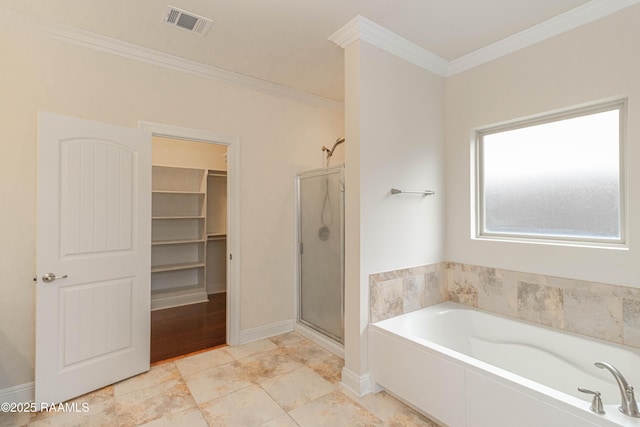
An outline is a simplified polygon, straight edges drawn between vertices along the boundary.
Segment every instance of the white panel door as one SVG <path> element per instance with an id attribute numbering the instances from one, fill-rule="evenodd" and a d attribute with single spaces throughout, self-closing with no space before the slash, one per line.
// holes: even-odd
<path id="1" fill-rule="evenodd" d="M 118 381 L 149 369 L 151 166 L 151 136 L 148 132 L 41 112 L 39 118 L 36 325 L 36 352 L 35 399 L 38 404 L 61 402 Z"/>

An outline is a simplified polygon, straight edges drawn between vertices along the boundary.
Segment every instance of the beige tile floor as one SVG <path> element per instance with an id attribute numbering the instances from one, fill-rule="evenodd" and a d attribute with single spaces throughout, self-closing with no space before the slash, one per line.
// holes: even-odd
<path id="1" fill-rule="evenodd" d="M 75 399 L 79 407 L 87 403 L 89 411 L 73 413 L 0 414 L 0 426 L 145 426 L 154 427 L 261 426 L 267 427 L 310 426 L 418 426 L 439 427 L 435 423 L 412 410 L 384 392 L 359 398 L 339 385 L 342 360 L 296 333 L 288 333 L 283 335 L 240 346 L 219 348 L 155 366 L 148 372 Z"/>

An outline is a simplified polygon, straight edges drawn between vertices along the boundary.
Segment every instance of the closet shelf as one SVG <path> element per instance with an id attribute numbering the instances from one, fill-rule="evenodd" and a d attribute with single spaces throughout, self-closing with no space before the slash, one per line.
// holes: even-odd
<path id="1" fill-rule="evenodd" d="M 169 295 L 174 296 L 182 296 L 180 295 L 187 296 L 193 294 L 193 291 L 202 289 L 201 284 L 189 284 L 177 289 L 173 288 L 159 289 L 152 289 L 151 294 L 155 296 L 165 296 Z"/>
<path id="2" fill-rule="evenodd" d="M 226 233 L 207 233 L 207 238 L 210 239 L 222 239 L 226 238 Z"/>
<path id="3" fill-rule="evenodd" d="M 202 216 L 153 216 L 152 219 L 155 220 L 184 220 L 203 219 L 206 217 Z"/>
<path id="4" fill-rule="evenodd" d="M 165 194 L 169 195 L 173 194 L 180 195 L 193 195 L 204 196 L 205 194 L 204 192 L 196 191 L 190 191 L 170 190 L 172 191 L 166 190 L 153 190 L 152 193 L 155 194 Z"/>
<path id="5" fill-rule="evenodd" d="M 199 263 L 187 263 L 173 264 L 153 266 L 151 270 L 152 273 L 166 272 L 171 271 L 183 270 L 193 268 L 200 268 L 205 267 L 204 261 Z"/>
<path id="6" fill-rule="evenodd" d="M 152 241 L 152 246 L 163 245 L 185 244 L 188 243 L 203 243 L 207 240 L 203 239 L 183 239 L 179 240 L 160 240 Z"/>

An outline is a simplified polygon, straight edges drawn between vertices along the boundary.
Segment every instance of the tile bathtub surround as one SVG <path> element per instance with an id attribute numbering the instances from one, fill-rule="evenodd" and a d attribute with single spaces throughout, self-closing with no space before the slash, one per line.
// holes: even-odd
<path id="1" fill-rule="evenodd" d="M 628 287 L 492 268 L 448 262 L 446 267 L 449 300 L 461 303 L 499 314 L 616 343 L 624 344 L 640 348 L 640 289 Z"/>
<path id="2" fill-rule="evenodd" d="M 442 263 L 374 274 L 370 275 L 370 322 L 376 322 L 442 302 L 447 300 L 446 265 Z"/>
<path id="3" fill-rule="evenodd" d="M 75 399 L 80 407 L 84 401 L 90 405 L 88 413 L 26 413 L 16 414 L 0 413 L 0 426 L 147 426 L 151 427 L 264 426 L 365 426 L 439 426 L 383 392 L 358 398 L 339 386 L 343 361 L 295 332 L 239 346 L 219 348 L 154 366 L 148 372 Z"/>
<path id="4" fill-rule="evenodd" d="M 517 293 L 517 318 L 524 320 L 559 329 L 563 329 L 563 293 L 559 288 L 533 283 L 519 282 L 516 289 Z"/>
<path id="5" fill-rule="evenodd" d="M 430 265 L 370 275 L 370 322 L 376 322 L 448 300 L 502 315 L 605 340 L 640 348 L 640 289 L 599 283 L 450 262 Z"/>

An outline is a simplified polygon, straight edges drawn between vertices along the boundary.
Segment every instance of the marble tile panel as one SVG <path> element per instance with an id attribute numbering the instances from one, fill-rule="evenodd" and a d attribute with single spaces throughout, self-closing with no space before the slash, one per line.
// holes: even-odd
<path id="1" fill-rule="evenodd" d="M 426 306 L 426 295 L 427 291 L 426 286 L 426 274 L 420 274 L 418 275 L 413 275 L 402 278 L 403 288 L 403 308 L 402 313 L 408 313 L 417 310 Z"/>
<path id="2" fill-rule="evenodd" d="M 533 283 L 519 282 L 517 292 L 517 314 L 518 318 L 548 326 L 562 329 L 564 325 L 563 316 L 563 298 L 562 291 L 558 288 Z"/>
<path id="3" fill-rule="evenodd" d="M 491 268 L 487 268 L 478 273 L 478 307 L 488 311 L 512 317 L 516 316 L 517 308 L 517 284 L 513 282 L 504 281 L 504 276 L 501 270 Z"/>
<path id="4" fill-rule="evenodd" d="M 479 282 L 483 285 L 488 287 L 501 288 L 502 286 L 502 281 L 504 277 L 502 270 L 494 268 L 490 268 L 486 267 L 488 268 L 483 268 L 477 272 Z"/>
<path id="5" fill-rule="evenodd" d="M 399 276 L 399 270 L 395 270 L 393 271 L 374 273 L 370 275 L 370 280 L 371 280 L 376 283 L 379 283 L 384 281 L 395 280 L 393 279 L 401 278 L 401 276 Z"/>
<path id="6" fill-rule="evenodd" d="M 333 354 L 305 338 L 297 341 L 284 344 L 279 348 L 280 352 L 290 358 L 302 364 L 319 363 L 331 357 Z"/>
<path id="7" fill-rule="evenodd" d="M 299 340 L 288 340 L 282 344 L 279 351 L 291 359 L 309 367 L 326 380 L 333 383 L 338 383 L 341 379 L 341 373 L 344 362 L 340 357 L 338 357 L 307 339 L 301 336 Z"/>
<path id="8" fill-rule="evenodd" d="M 612 291 L 612 295 L 620 298 L 640 301 L 640 288 L 636 288 L 624 286 L 619 286 L 609 285 L 613 288 Z"/>
<path id="9" fill-rule="evenodd" d="M 306 365 L 323 378 L 333 384 L 339 384 L 341 380 L 341 376 L 344 363 L 343 359 L 332 354 L 328 358 L 317 362 L 311 361 Z"/>
<path id="10" fill-rule="evenodd" d="M 154 387 L 162 383 L 170 381 L 177 381 L 181 380 L 181 375 L 174 363 L 170 362 L 154 366 L 147 372 L 119 382 L 113 385 L 113 392 L 116 397 L 136 391 Z"/>
<path id="11" fill-rule="evenodd" d="M 618 343 L 628 338 L 630 344 L 639 340 L 634 336 L 634 329 L 625 325 L 633 323 L 633 303 L 627 303 L 623 300 L 640 301 L 640 288 L 631 287 L 552 276 L 449 262 L 444 264 L 447 271 L 450 291 L 449 300 L 466 303 L 469 299 L 463 291 L 467 288 L 459 283 L 466 283 L 477 288 L 479 308 L 558 328 Z M 594 299 L 600 302 L 595 304 L 597 315 L 591 315 L 586 306 L 566 298 L 577 298 L 584 302 Z M 503 298 L 492 276 L 491 270 L 495 270 L 495 277 L 501 279 L 503 290 L 507 293 Z M 562 295 L 559 300 L 557 291 L 549 289 L 558 289 Z M 538 285 L 536 292 L 530 285 Z M 588 292 L 589 298 L 579 292 Z M 525 283 L 528 287 L 522 287 L 520 283 Z M 514 288 L 516 292 L 514 304 Z M 511 309 L 515 306 L 515 314 Z M 623 304 L 629 304 L 622 309 Z"/>
<path id="12" fill-rule="evenodd" d="M 618 343 L 622 343 L 623 339 L 623 312 L 622 301 L 618 298 L 596 294 L 592 292 L 579 290 L 564 290 L 564 324 L 566 330 Z"/>
<path id="13" fill-rule="evenodd" d="M 28 426 L 43 427 L 55 427 L 59 426 L 70 427 L 81 427 L 90 425 L 90 415 L 87 413 L 60 412 L 58 413 L 51 413 L 44 415 L 43 413 L 39 413 L 29 422 Z M 117 424 L 117 417 L 115 421 Z"/>
<path id="14" fill-rule="evenodd" d="M 343 393 L 366 409 L 372 414 L 381 420 L 385 426 L 393 426 L 397 427 L 410 426 L 439 427 L 436 423 L 403 404 L 399 401 L 385 392 L 373 393 L 360 397 L 345 389 L 341 389 Z"/>
<path id="15" fill-rule="evenodd" d="M 29 412 L 4 412 L 0 411 L 0 426 L 7 427 L 19 427 L 26 426 L 31 420 L 34 414 Z"/>
<path id="16" fill-rule="evenodd" d="M 371 426 L 382 425 L 382 421 L 358 404 L 339 391 L 334 391 L 297 408 L 288 413 L 300 427 L 329 426 Z"/>
<path id="17" fill-rule="evenodd" d="M 262 427 L 299 427 L 297 423 L 287 414 L 284 414 L 262 425 Z"/>
<path id="18" fill-rule="evenodd" d="M 549 277 L 544 275 L 531 273 L 521 272 L 510 270 L 499 269 L 500 272 L 504 281 L 514 285 L 517 289 L 517 284 L 520 282 L 542 285 L 550 285 L 549 281 Z"/>
<path id="19" fill-rule="evenodd" d="M 439 268 L 437 271 L 430 272 L 426 274 L 427 286 L 427 293 L 426 298 L 428 306 L 440 303 L 448 300 L 448 293 L 447 272 Z"/>
<path id="20" fill-rule="evenodd" d="M 430 272 L 438 271 L 442 269 L 441 263 L 436 263 L 438 264 L 423 265 L 406 268 L 385 272 L 372 274 L 370 277 L 377 282 L 386 281 L 401 278 L 426 274 Z"/>
<path id="21" fill-rule="evenodd" d="M 44 411 L 39 412 L 32 415 L 29 425 L 44 426 L 70 426 L 81 425 L 104 426 L 112 426 L 118 423 L 116 402 L 113 392 L 113 386 L 109 386 L 81 396 L 64 403 L 75 406 L 76 410 L 72 412 L 65 412 L 56 410 Z M 5 425 L 0 419 L 0 427 Z"/>
<path id="22" fill-rule="evenodd" d="M 283 346 L 295 343 L 306 339 L 302 335 L 296 332 L 291 332 L 269 338 L 269 340 L 278 346 Z"/>
<path id="23" fill-rule="evenodd" d="M 251 386 L 224 396 L 201 405 L 200 408 L 210 426 L 259 426 L 267 423 L 283 415 L 284 411 L 262 388 L 256 385 Z"/>
<path id="24" fill-rule="evenodd" d="M 636 347 L 640 347 L 640 300 L 624 299 L 622 302 L 623 332 L 623 340 L 624 344 Z"/>
<path id="25" fill-rule="evenodd" d="M 414 276 L 423 275 L 431 271 L 434 271 L 435 267 L 436 266 L 430 265 L 432 266 L 426 265 L 422 265 L 420 266 L 416 266 L 401 270 L 401 276 L 399 277 L 407 277 Z"/>
<path id="26" fill-rule="evenodd" d="M 277 349 L 277 345 L 268 339 L 264 339 L 237 346 L 229 347 L 225 349 L 231 356 L 237 360 L 254 355 L 260 353 Z"/>
<path id="27" fill-rule="evenodd" d="M 548 276 L 540 275 L 545 278 L 546 278 L 548 285 L 564 290 L 579 289 L 586 290 L 590 290 L 591 282 L 580 280 L 575 279 L 558 277 L 554 276 Z"/>
<path id="28" fill-rule="evenodd" d="M 625 288 L 620 286 L 615 285 L 596 282 L 576 281 L 572 287 L 568 288 L 570 290 L 574 289 L 588 291 L 599 295 L 613 297 L 620 297 L 622 296 L 620 291 Z"/>
<path id="29" fill-rule="evenodd" d="M 401 412 L 396 413 L 393 417 L 385 421 L 383 425 L 386 427 L 440 427 L 440 425 L 419 413 L 408 409 Z"/>
<path id="30" fill-rule="evenodd" d="M 446 267 L 447 271 L 451 271 L 468 272 L 471 270 L 471 265 L 467 264 L 460 263 L 454 262 L 446 262 Z"/>
<path id="31" fill-rule="evenodd" d="M 623 340 L 624 344 L 640 348 L 640 300 L 624 299 L 623 302 Z"/>
<path id="32" fill-rule="evenodd" d="M 370 321 L 374 323 L 388 318 L 403 314 L 403 306 L 404 302 L 403 289 L 403 280 L 399 278 L 387 281 L 372 283 L 370 290 Z"/>
<path id="33" fill-rule="evenodd" d="M 290 357 L 281 348 L 277 350 L 258 354 L 240 360 L 235 362 L 241 370 L 241 378 L 251 382 L 258 383 L 290 372 L 302 366 L 302 363 Z"/>
<path id="34" fill-rule="evenodd" d="M 199 372 L 232 362 L 235 360 L 225 349 L 217 349 L 201 353 L 181 359 L 175 361 L 174 363 L 183 377 L 187 377 Z"/>
<path id="35" fill-rule="evenodd" d="M 208 424 L 200 410 L 196 409 L 192 409 L 185 412 L 175 413 L 164 416 L 143 425 L 145 427 L 208 427 Z"/>
<path id="36" fill-rule="evenodd" d="M 115 395 L 114 394 L 114 386 L 110 385 L 89 393 L 83 396 L 91 405 L 96 404 L 103 402 L 114 402 Z"/>
<path id="37" fill-rule="evenodd" d="M 232 363 L 220 366 L 204 371 L 199 372 L 189 377 L 185 378 L 186 385 L 197 403 L 200 404 L 252 385 L 254 383 L 247 376 L 242 365 L 237 361 Z"/>
<path id="38" fill-rule="evenodd" d="M 448 293 L 446 280 L 446 276 L 441 270 L 436 271 L 431 271 L 418 275 L 405 277 L 403 280 L 404 288 L 404 313 L 406 313 L 436 304 L 446 301 L 448 297 Z"/>
<path id="39" fill-rule="evenodd" d="M 118 422 L 118 418 L 117 404 L 114 396 L 111 400 L 106 400 L 90 403 L 89 410 L 89 421 L 88 425 L 96 427 L 110 427 L 116 425 Z"/>
<path id="40" fill-rule="evenodd" d="M 170 380 L 157 384 L 152 387 L 146 388 L 121 395 L 116 393 L 118 420 L 118 426 L 137 426 L 149 422 L 166 415 L 183 412 L 196 407 L 196 403 L 185 383 L 181 380 Z"/>
<path id="41" fill-rule="evenodd" d="M 476 274 L 461 270 L 452 270 L 448 272 L 448 296 L 450 301 L 474 307 L 478 307 L 478 278 Z"/>
<path id="42" fill-rule="evenodd" d="M 303 366 L 291 372 L 259 383 L 265 391 L 286 411 L 290 411 L 323 395 L 334 391 L 337 387 L 324 379 L 310 368 Z"/>

